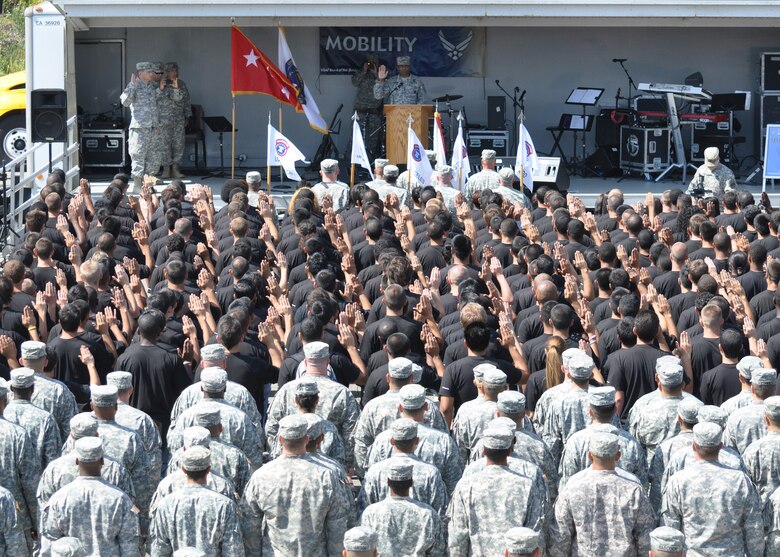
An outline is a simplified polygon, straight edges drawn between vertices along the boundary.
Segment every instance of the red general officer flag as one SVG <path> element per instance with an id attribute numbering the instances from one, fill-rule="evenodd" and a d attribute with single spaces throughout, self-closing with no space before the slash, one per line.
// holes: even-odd
<path id="1" fill-rule="evenodd" d="M 298 99 L 295 88 L 283 72 L 281 72 L 236 26 L 232 26 L 232 79 L 231 90 L 233 94 L 263 94 L 271 96 L 282 102 L 293 106 L 298 112 L 302 112 L 302 108 Z"/>

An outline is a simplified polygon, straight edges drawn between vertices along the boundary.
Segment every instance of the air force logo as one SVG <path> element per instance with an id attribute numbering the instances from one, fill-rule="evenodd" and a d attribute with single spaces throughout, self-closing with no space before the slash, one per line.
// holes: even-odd
<path id="1" fill-rule="evenodd" d="M 456 61 L 463 57 L 473 38 L 473 31 L 469 31 L 469 32 L 465 39 L 457 44 L 451 43 L 445 36 L 441 29 L 438 34 L 439 39 L 448 56 L 454 61 Z"/>

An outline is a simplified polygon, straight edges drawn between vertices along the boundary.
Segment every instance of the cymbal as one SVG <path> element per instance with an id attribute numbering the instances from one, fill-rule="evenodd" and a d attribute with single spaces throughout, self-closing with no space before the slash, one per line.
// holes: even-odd
<path id="1" fill-rule="evenodd" d="M 453 95 L 445 94 L 445 95 L 432 99 L 432 102 L 448 102 L 458 100 L 463 98 L 463 95 Z"/>

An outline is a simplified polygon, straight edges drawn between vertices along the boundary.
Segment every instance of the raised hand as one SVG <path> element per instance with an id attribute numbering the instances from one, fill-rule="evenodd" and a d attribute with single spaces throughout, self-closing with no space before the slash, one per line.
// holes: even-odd
<path id="1" fill-rule="evenodd" d="M 22 312 L 21 319 L 22 325 L 27 328 L 38 326 L 33 308 L 30 306 L 25 306 Z"/>
<path id="2" fill-rule="evenodd" d="M 81 345 L 80 350 L 79 359 L 85 366 L 90 367 L 95 365 L 95 361 L 94 356 L 86 345 Z"/>
<path id="3" fill-rule="evenodd" d="M 104 314 L 100 312 L 95 315 L 95 327 L 101 335 L 105 335 L 109 333 L 109 326 Z"/>

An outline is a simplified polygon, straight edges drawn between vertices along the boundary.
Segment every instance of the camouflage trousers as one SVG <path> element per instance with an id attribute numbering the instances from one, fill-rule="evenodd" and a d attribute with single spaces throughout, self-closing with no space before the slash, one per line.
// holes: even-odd
<path id="1" fill-rule="evenodd" d="M 161 127 L 162 136 L 161 161 L 163 166 L 180 165 L 184 153 L 185 141 L 185 127 L 183 119 L 181 122 L 175 122 Z"/>
<path id="2" fill-rule="evenodd" d="M 153 175 L 158 173 L 161 165 L 161 142 L 162 134 L 160 128 L 131 128 L 129 131 L 129 153 L 131 160 L 131 173 L 133 177 L 138 177 L 142 178 L 146 174 Z"/>

